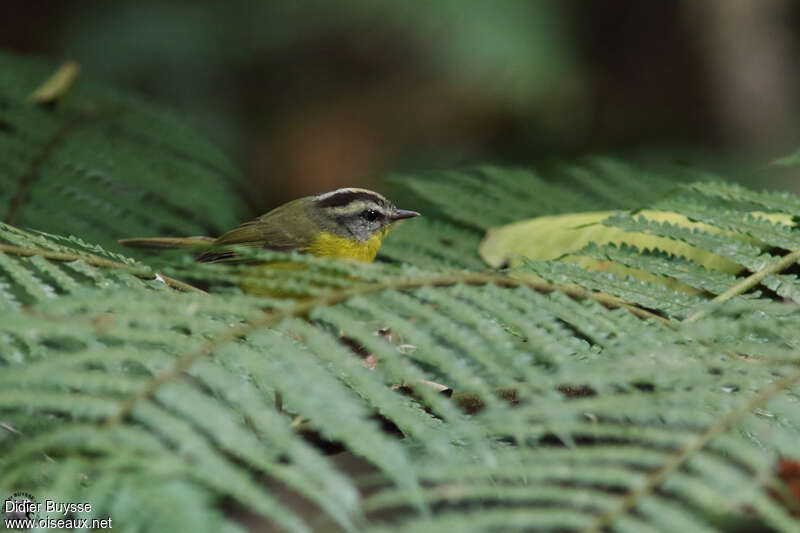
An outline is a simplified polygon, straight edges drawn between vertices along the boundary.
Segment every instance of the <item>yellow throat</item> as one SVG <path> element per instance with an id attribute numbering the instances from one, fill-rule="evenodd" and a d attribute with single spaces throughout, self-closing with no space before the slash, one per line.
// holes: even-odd
<path id="1" fill-rule="evenodd" d="M 383 239 L 388 233 L 389 228 L 385 227 L 378 231 L 367 240 L 363 241 L 341 237 L 325 232 L 318 234 L 306 251 L 314 256 L 321 257 L 349 259 L 367 262 L 372 262 L 375 258 L 380 247 Z"/>

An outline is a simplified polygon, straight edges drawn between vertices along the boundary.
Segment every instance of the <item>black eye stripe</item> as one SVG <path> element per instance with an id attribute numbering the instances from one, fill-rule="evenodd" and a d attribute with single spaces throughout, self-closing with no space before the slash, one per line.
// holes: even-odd
<path id="1" fill-rule="evenodd" d="M 383 217 L 382 213 L 372 209 L 368 209 L 361 212 L 360 216 L 366 220 L 372 222 L 377 220 Z"/>

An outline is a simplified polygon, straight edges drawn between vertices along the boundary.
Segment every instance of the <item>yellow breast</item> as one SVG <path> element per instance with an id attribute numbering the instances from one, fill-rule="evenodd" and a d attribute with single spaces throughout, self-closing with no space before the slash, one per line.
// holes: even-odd
<path id="1" fill-rule="evenodd" d="M 383 239 L 388 231 L 388 226 L 374 234 L 369 240 L 363 242 L 352 239 L 345 238 L 324 232 L 320 233 L 306 251 L 311 254 L 318 257 L 324 257 L 348 259 L 368 262 L 372 262 L 375 258 L 380 247 Z"/>
<path id="2" fill-rule="evenodd" d="M 318 257 L 323 257 L 347 259 L 369 262 L 373 261 L 389 228 L 385 228 L 365 242 L 339 237 L 329 233 L 320 233 L 310 246 L 303 251 Z M 306 266 L 301 264 L 276 262 L 251 267 L 255 269 L 263 269 L 265 279 L 250 283 L 246 282 L 241 285 L 243 292 L 257 296 L 278 298 L 287 297 L 297 297 L 297 294 L 291 294 L 278 287 L 272 286 L 276 283 L 280 284 L 280 275 L 275 275 L 283 271 L 306 270 Z M 268 279 L 272 279 L 272 283 L 267 283 Z"/>

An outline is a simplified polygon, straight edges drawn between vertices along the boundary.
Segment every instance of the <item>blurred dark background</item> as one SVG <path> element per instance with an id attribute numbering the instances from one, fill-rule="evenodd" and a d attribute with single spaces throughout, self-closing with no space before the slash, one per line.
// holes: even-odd
<path id="1" fill-rule="evenodd" d="M 83 66 L 81 76 L 141 95 L 178 113 L 227 151 L 254 182 L 253 205 L 262 209 L 300 195 L 347 185 L 369 186 L 385 172 L 462 166 L 478 162 L 534 165 L 545 160 L 569 160 L 591 152 L 698 163 L 733 175 L 745 168 L 759 168 L 800 147 L 800 97 L 797 60 L 800 55 L 800 2 L 785 0 L 539 0 L 450 0 L 158 1 L 4 0 L 0 9 L 0 46 L 16 52 L 43 55 L 57 61 L 75 59 Z M 794 188 L 794 172 L 757 174 L 755 184 Z"/>

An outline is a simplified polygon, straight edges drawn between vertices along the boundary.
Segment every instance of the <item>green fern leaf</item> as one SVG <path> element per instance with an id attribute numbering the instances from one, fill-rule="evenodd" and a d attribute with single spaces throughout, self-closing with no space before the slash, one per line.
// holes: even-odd
<path id="1" fill-rule="evenodd" d="M 612 244 L 601 246 L 591 243 L 575 254 L 602 260 L 612 261 L 645 272 L 674 279 L 687 286 L 717 294 L 724 292 L 736 283 L 736 277 L 720 271 L 704 268 L 690 259 L 673 255 L 657 249 L 640 251 L 636 247 L 623 244 L 618 247 Z"/>
<path id="2" fill-rule="evenodd" d="M 727 209 L 702 202 L 700 199 L 684 197 L 675 197 L 663 200 L 657 203 L 658 208 L 677 212 L 691 219 L 754 238 L 769 245 L 789 250 L 800 248 L 800 236 L 794 234 L 791 227 L 780 223 L 774 223 L 760 216 L 755 216 L 749 213 Z"/>
<path id="3" fill-rule="evenodd" d="M 526 261 L 520 270 L 534 273 L 549 281 L 560 284 L 569 283 L 576 283 L 589 289 L 606 292 L 647 308 L 662 311 L 673 317 L 683 317 L 702 303 L 702 299 L 688 294 L 678 292 L 659 285 L 634 279 L 630 277 L 621 277 L 608 272 L 589 272 L 575 265 L 558 262 L 546 261 Z"/>
<path id="4" fill-rule="evenodd" d="M 759 270 L 769 263 L 773 258 L 751 243 L 719 234 L 715 234 L 696 229 L 691 229 L 675 224 L 653 221 L 641 216 L 635 217 L 623 214 L 616 214 L 607 219 L 604 224 L 632 232 L 642 232 L 683 242 L 700 249 L 707 251 L 743 266 L 750 270 Z"/>
<path id="5" fill-rule="evenodd" d="M 134 98 L 92 85 L 80 83 L 71 89 L 62 103 L 51 110 L 28 102 L 28 95 L 48 77 L 53 67 L 47 63 L 0 53 L 0 146 L 0 220 L 20 226 L 76 235 L 110 249 L 119 249 L 116 240 L 134 235 L 171 234 L 217 234 L 235 225 L 246 211 L 234 188 L 243 186 L 243 178 L 220 152 L 170 115 Z"/>

